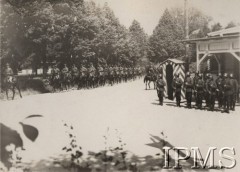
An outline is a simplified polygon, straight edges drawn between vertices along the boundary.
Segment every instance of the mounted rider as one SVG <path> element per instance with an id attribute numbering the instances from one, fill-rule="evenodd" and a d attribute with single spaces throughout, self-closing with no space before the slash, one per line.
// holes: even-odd
<path id="1" fill-rule="evenodd" d="M 58 67 L 57 68 L 57 64 L 54 64 L 52 69 L 51 72 L 51 78 L 52 82 L 55 78 L 58 79 L 60 78 L 59 74 L 60 76 L 60 71 Z"/>
<path id="2" fill-rule="evenodd" d="M 62 70 L 61 71 L 62 75 L 64 75 L 68 74 L 69 70 L 66 64 L 64 64 L 64 66 Z"/>
<path id="3" fill-rule="evenodd" d="M 78 69 L 74 63 L 71 70 L 71 72 L 72 76 L 77 77 L 79 73 Z"/>
<path id="4" fill-rule="evenodd" d="M 80 77 L 85 77 L 87 74 L 87 68 L 85 68 L 84 64 L 80 64 L 79 71 Z"/>
<path id="5" fill-rule="evenodd" d="M 104 69 L 103 68 L 99 63 L 97 67 L 98 75 L 102 77 L 104 74 Z"/>
<path id="6" fill-rule="evenodd" d="M 4 71 L 3 72 L 3 76 L 5 84 L 7 82 L 13 82 L 11 81 L 14 74 L 12 69 L 8 63 L 7 63 Z"/>
<path id="7" fill-rule="evenodd" d="M 96 72 L 96 68 L 94 67 L 92 63 L 90 63 L 88 70 L 89 77 L 94 77 Z"/>

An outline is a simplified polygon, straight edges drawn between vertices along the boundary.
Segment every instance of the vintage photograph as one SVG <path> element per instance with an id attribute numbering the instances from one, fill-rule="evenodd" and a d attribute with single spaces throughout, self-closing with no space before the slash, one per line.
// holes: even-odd
<path id="1" fill-rule="evenodd" d="M 163 172 L 177 171 L 182 172 L 199 171 L 220 172 L 240 172 L 240 166 L 240 49 L 240 0 L 234 0 L 0 0 L 0 172 Z"/>

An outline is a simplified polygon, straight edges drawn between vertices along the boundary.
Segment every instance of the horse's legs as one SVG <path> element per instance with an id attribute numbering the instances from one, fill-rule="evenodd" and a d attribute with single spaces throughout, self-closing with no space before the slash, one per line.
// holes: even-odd
<path id="1" fill-rule="evenodd" d="M 19 86 L 16 86 L 20 96 L 21 99 L 22 97 L 21 91 Z"/>
<path id="2" fill-rule="evenodd" d="M 7 100 L 9 99 L 8 94 L 8 88 L 6 88 L 6 92 Z"/>
<path id="3" fill-rule="evenodd" d="M 145 85 L 146 87 L 145 89 L 147 90 L 147 89 L 147 80 Z"/>
<path id="4" fill-rule="evenodd" d="M 14 100 L 15 94 L 15 87 L 13 85 L 12 91 L 13 93 L 12 100 Z"/>

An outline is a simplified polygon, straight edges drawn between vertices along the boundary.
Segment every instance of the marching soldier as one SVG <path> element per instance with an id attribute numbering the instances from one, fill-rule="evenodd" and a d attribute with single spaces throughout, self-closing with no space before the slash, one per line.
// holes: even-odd
<path id="1" fill-rule="evenodd" d="M 210 111 L 214 111 L 215 101 L 217 89 L 217 86 L 213 79 L 213 77 L 211 74 L 209 77 L 209 82 L 207 86 L 207 90 L 209 94 L 209 109 Z"/>
<path id="2" fill-rule="evenodd" d="M 238 81 L 234 78 L 233 74 L 230 74 L 230 83 L 232 91 L 231 92 L 231 97 L 230 101 L 231 100 L 230 104 L 231 110 L 235 111 L 235 106 L 237 97 L 238 89 Z"/>
<path id="3" fill-rule="evenodd" d="M 190 78 L 190 73 L 188 72 L 186 77 L 184 85 L 185 85 L 186 89 L 186 94 L 187 104 L 187 108 L 191 109 L 189 108 L 191 108 L 192 96 L 193 85 L 193 81 L 191 77 Z"/>
<path id="4" fill-rule="evenodd" d="M 218 77 L 216 80 L 217 89 L 217 93 L 218 107 L 221 108 L 222 108 L 223 104 L 223 78 L 221 72 L 220 74 L 219 72 Z"/>
<path id="5" fill-rule="evenodd" d="M 232 92 L 230 79 L 228 74 L 223 75 L 225 76 L 224 83 L 223 81 L 224 96 L 224 108 L 223 112 L 229 113 L 231 98 L 231 94 L 232 96 L 231 92 Z"/>
<path id="6" fill-rule="evenodd" d="M 180 78 L 179 79 L 179 74 L 177 74 L 176 76 L 175 74 L 175 79 L 173 80 L 173 84 L 172 85 L 175 92 L 176 100 L 176 105 L 179 107 L 181 107 L 180 102 L 181 104 L 181 94 L 182 84 L 183 84 Z"/>
<path id="7" fill-rule="evenodd" d="M 204 95 L 204 82 L 202 74 L 199 74 L 198 80 L 197 78 L 195 85 L 196 95 L 196 101 L 197 107 L 198 109 L 202 109 L 202 103 Z"/>
<path id="8" fill-rule="evenodd" d="M 164 88 L 166 84 L 163 80 L 162 77 L 161 73 L 158 79 L 156 84 L 157 86 L 157 92 L 159 100 L 159 103 L 162 107 L 163 103 L 164 91 Z"/>

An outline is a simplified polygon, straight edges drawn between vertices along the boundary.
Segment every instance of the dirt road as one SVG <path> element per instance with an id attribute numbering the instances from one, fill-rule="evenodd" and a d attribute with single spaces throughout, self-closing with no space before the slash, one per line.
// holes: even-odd
<path id="1" fill-rule="evenodd" d="M 66 134 L 64 124 L 72 125 L 74 129 L 73 131 L 76 135 L 79 143 L 82 147 L 84 152 L 90 150 L 94 151 L 103 150 L 105 147 L 103 135 L 108 137 L 107 145 L 113 147 L 119 145 L 118 138 L 120 137 L 126 145 L 125 148 L 138 155 L 154 155 L 160 151 L 144 144 L 150 143 L 149 134 L 161 136 L 162 131 L 169 142 L 175 146 L 181 146 L 189 148 L 197 146 L 202 152 L 203 156 L 205 156 L 209 147 L 212 146 L 217 147 L 216 155 L 218 159 L 218 151 L 223 147 L 235 147 L 236 153 L 236 158 L 240 156 L 240 139 L 239 135 L 240 127 L 240 107 L 238 106 L 235 112 L 228 114 L 217 112 L 202 111 L 193 109 L 177 108 L 171 101 L 165 100 L 164 106 L 158 106 L 156 90 L 144 90 L 145 86 L 142 80 L 137 81 L 111 86 L 88 90 L 76 90 L 60 93 L 53 93 L 29 96 L 12 101 L 6 101 L 0 102 L 0 118 L 2 123 L 16 130 L 23 135 L 19 122 L 36 126 L 39 131 L 39 136 L 35 142 L 31 142 L 25 137 L 23 141 L 26 149 L 25 156 L 35 160 L 45 158 L 60 153 L 62 148 L 68 143 L 68 138 Z M 37 118 L 23 119 L 31 114 L 39 114 L 45 116 L 41 118 Z M 236 161 L 240 161 L 239 157 Z"/>

